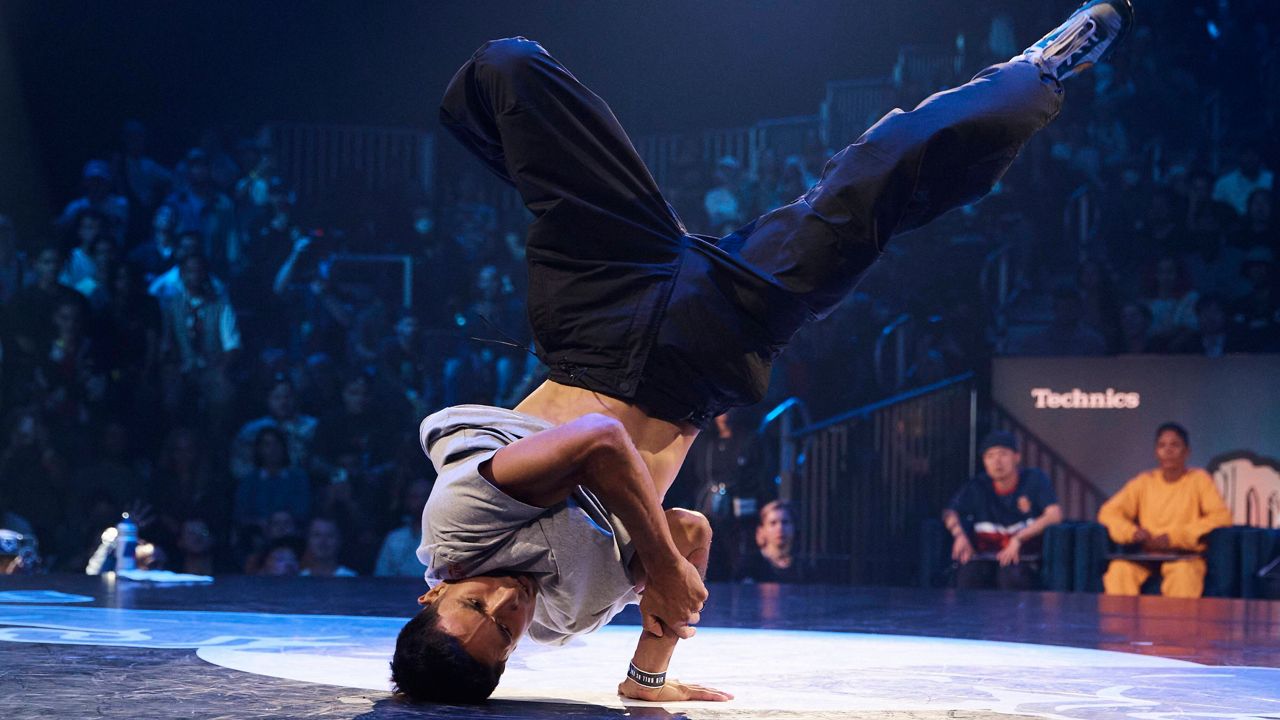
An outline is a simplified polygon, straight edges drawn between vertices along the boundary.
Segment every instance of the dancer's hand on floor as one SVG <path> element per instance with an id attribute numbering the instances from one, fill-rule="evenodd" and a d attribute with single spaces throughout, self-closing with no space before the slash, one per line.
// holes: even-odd
<path id="1" fill-rule="evenodd" d="M 732 694 L 711 688 L 689 683 L 683 683 L 677 680 L 668 680 L 663 687 L 655 689 L 644 687 L 627 678 L 618 686 L 618 694 L 623 697 L 652 702 L 703 701 L 716 701 L 721 702 L 734 699 Z"/>
<path id="2" fill-rule="evenodd" d="M 700 613 L 708 593 L 696 567 L 681 557 L 678 563 L 670 569 L 648 574 L 646 586 L 641 599 L 640 608 L 643 629 L 657 636 L 664 637 L 664 626 L 683 640 L 695 635 L 694 625 L 700 620 Z"/>

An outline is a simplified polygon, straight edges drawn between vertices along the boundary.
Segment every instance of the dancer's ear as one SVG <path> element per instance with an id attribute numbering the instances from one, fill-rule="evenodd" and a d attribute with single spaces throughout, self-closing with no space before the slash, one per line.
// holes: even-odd
<path id="1" fill-rule="evenodd" d="M 418 604 L 421 605 L 433 604 L 443 592 L 445 588 L 445 583 L 441 583 L 418 598 Z"/>

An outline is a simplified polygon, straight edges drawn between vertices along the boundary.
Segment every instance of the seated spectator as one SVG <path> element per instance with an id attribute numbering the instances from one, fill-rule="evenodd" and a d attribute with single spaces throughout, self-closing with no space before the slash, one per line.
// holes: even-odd
<path id="1" fill-rule="evenodd" d="M 66 240 L 64 245 L 67 249 L 65 263 L 59 276 L 59 282 L 74 288 L 83 293 L 80 286 L 84 281 L 93 277 L 96 266 L 94 258 L 94 245 L 100 239 L 106 239 L 114 244 L 116 240 L 105 231 L 106 219 L 101 213 L 93 210 L 84 210 L 74 221 L 72 228 L 73 232 Z"/>
<path id="2" fill-rule="evenodd" d="M 54 430 L 60 434 L 84 428 L 101 409 L 106 396 L 107 380 L 102 359 L 96 345 L 87 333 L 88 318 L 80 301 L 75 298 L 67 298 L 55 307 L 51 320 L 56 332 L 41 352 L 41 360 L 36 373 L 36 385 L 41 395 L 46 418 Z"/>
<path id="3" fill-rule="evenodd" d="M 775 500 L 765 505 L 760 511 L 755 540 L 758 550 L 747 558 L 738 573 L 738 579 L 759 582 L 802 583 L 806 581 L 803 565 L 792 549 L 796 534 L 793 514 L 789 502 Z"/>
<path id="4" fill-rule="evenodd" d="M 303 543 L 295 537 L 290 536 L 276 539 L 267 547 L 260 566 L 255 574 L 260 576 L 283 577 L 293 577 L 300 575 L 300 559 L 303 554 Z"/>
<path id="5" fill-rule="evenodd" d="M 114 240 L 101 235 L 91 245 L 92 273 L 75 284 L 74 288 L 86 297 L 94 314 L 101 311 L 109 301 L 113 274 L 117 265 L 117 250 Z"/>
<path id="6" fill-rule="evenodd" d="M 390 457 L 390 445 L 394 431 L 383 414 L 373 409 L 371 402 L 371 383 L 364 373 L 354 373 L 348 376 L 342 387 L 341 407 L 320 419 L 316 432 L 316 452 L 320 461 L 318 469 L 330 474 L 339 467 L 338 459 L 345 454 L 353 454 L 359 468 L 365 469 L 380 465 Z"/>
<path id="7" fill-rule="evenodd" d="M 177 553 L 176 559 L 172 560 L 170 569 L 176 572 L 208 576 L 225 572 L 225 568 L 217 560 L 216 539 L 207 522 L 198 516 L 183 521 L 175 546 Z"/>
<path id="8" fill-rule="evenodd" d="M 1274 254 L 1271 249 L 1259 246 L 1252 249 L 1247 253 L 1241 269 L 1249 285 L 1249 292 L 1229 306 L 1228 313 L 1231 330 L 1238 334 L 1240 350 L 1244 352 L 1280 352 L 1280 291 L 1276 287 Z"/>
<path id="9" fill-rule="evenodd" d="M 164 438 L 154 472 L 148 497 L 155 508 L 158 523 L 170 538 L 177 536 L 185 519 L 198 516 L 208 520 L 219 544 L 227 542 L 230 527 L 232 487 L 222 468 L 216 468 L 202 435 L 187 427 L 176 427 Z"/>
<path id="10" fill-rule="evenodd" d="M 14 410 L 6 420 L 7 442 L 0 452 L 0 497 L 8 502 L 4 509 L 19 515 L 28 521 L 38 536 L 45 540 L 44 553 L 55 557 L 70 548 L 59 547 L 59 532 L 67 518 L 68 506 L 63 500 L 67 496 L 70 486 L 65 459 L 58 451 L 39 413 L 28 408 Z"/>
<path id="11" fill-rule="evenodd" d="M 397 397 L 403 398 L 414 419 L 421 419 L 438 407 L 435 401 L 435 380 L 438 376 L 433 355 L 429 352 L 421 332 L 418 318 L 411 311 L 404 311 L 397 320 L 392 337 L 382 339 L 378 354 L 382 378 L 392 389 Z"/>
<path id="12" fill-rule="evenodd" d="M 82 181 L 85 194 L 69 203 L 55 223 L 59 230 L 65 232 L 72 230 L 83 213 L 90 211 L 97 213 L 103 220 L 103 231 L 115 239 L 118 243 L 123 244 L 124 233 L 128 225 L 129 205 L 126 198 L 111 192 L 112 180 L 109 166 L 104 160 L 89 160 L 83 168 Z"/>
<path id="13" fill-rule="evenodd" d="M 1157 260 L 1141 301 L 1151 311 L 1152 321 L 1149 334 L 1154 341 L 1166 345 L 1178 339 L 1180 335 L 1193 333 L 1197 329 L 1194 310 L 1198 292 L 1191 287 L 1190 280 L 1185 268 L 1175 257 L 1166 255 Z"/>
<path id="14" fill-rule="evenodd" d="M 245 424 L 238 432 L 231 448 L 230 461 L 233 477 L 241 477 L 253 471 L 253 447 L 259 432 L 266 427 L 275 427 L 283 432 L 287 440 L 287 447 L 291 466 L 305 472 L 309 471 L 318 421 L 314 417 L 298 412 L 295 389 L 291 381 L 281 376 L 271 386 L 266 398 L 267 414 Z"/>
<path id="15" fill-rule="evenodd" d="M 413 481 L 406 486 L 402 500 L 402 525 L 386 534 L 378 555 L 375 571 L 375 576 L 422 577 L 426 568 L 417 557 L 416 552 L 421 542 L 423 509 L 430 494 L 432 484 L 426 480 L 420 479 Z"/>
<path id="16" fill-rule="evenodd" d="M 1131 302 L 1124 305 L 1121 310 L 1121 354 L 1145 354 L 1163 351 L 1163 347 L 1153 341 L 1149 333 L 1152 321 L 1151 311 L 1146 305 L 1139 302 Z"/>
<path id="17" fill-rule="evenodd" d="M 176 255 L 178 243 L 176 228 L 177 217 L 175 209 L 169 205 L 161 205 L 154 211 L 150 236 L 131 250 L 126 257 L 126 262 L 135 268 L 149 284 L 173 266 L 177 259 Z M 199 243 L 193 243 L 192 249 L 199 248 Z M 198 237 L 198 233 L 193 232 L 193 237 Z"/>
<path id="18" fill-rule="evenodd" d="M 355 577 L 359 574 L 338 562 L 339 554 L 342 548 L 342 535 L 337 523 L 334 519 L 326 517 L 316 517 L 311 522 L 308 530 L 306 551 L 303 557 L 300 575 L 308 577 Z"/>
<path id="19" fill-rule="evenodd" d="M 296 518 L 307 518 L 311 509 L 311 491 L 309 479 L 301 470 L 290 466 L 286 438 L 282 431 L 274 427 L 263 427 L 255 438 L 253 459 L 254 471 L 238 479 L 234 508 L 234 520 L 238 526 L 251 525 L 265 527 L 269 518 L 278 511 L 286 511 Z"/>
<path id="20" fill-rule="evenodd" d="M 1106 354 L 1106 339 L 1096 330 L 1083 322 L 1084 308 L 1079 291 L 1072 286 L 1060 286 L 1053 292 L 1053 313 L 1051 322 L 1044 330 L 1025 338 L 1013 347 L 1012 354 L 1038 356 L 1094 356 Z"/>
<path id="21" fill-rule="evenodd" d="M 958 588 L 969 589 L 1033 590 L 1039 587 L 1039 566 L 1040 536 L 1048 526 L 1061 522 L 1062 512 L 1051 481 L 1038 469 L 1020 467 L 1021 458 L 1014 435 L 1008 432 L 994 431 L 986 436 L 980 449 L 984 470 L 961 487 L 942 516 L 944 524 L 953 537 L 952 558 L 958 564 L 956 583 Z"/>
<path id="22" fill-rule="evenodd" d="M 1205 551 L 1204 536 L 1214 529 L 1231 525 L 1231 515 L 1212 479 L 1203 469 L 1186 467 L 1190 450 L 1187 430 L 1176 423 L 1166 423 L 1157 428 L 1155 452 L 1158 467 L 1140 474 L 1131 480 L 1099 509 L 1098 521 L 1105 526 L 1111 539 L 1119 545 L 1134 545 L 1143 552 L 1181 556 L 1166 560 L 1144 561 L 1113 559 L 1103 579 L 1106 594 L 1115 595 L 1137 595 L 1143 584 L 1154 571 L 1162 574 L 1161 593 L 1170 597 L 1196 598 L 1202 595 L 1206 563 L 1197 553 Z"/>
<path id="23" fill-rule="evenodd" d="M 1206 293 L 1214 294 L 1230 299 L 1240 297 L 1248 291 L 1249 286 L 1241 271 L 1245 255 L 1245 251 L 1228 242 L 1227 233 L 1218 233 L 1202 241 L 1191 251 L 1180 256 L 1178 261 L 1187 269 L 1190 282 L 1201 294 Z"/>
<path id="24" fill-rule="evenodd" d="M 1225 306 L 1221 298 L 1214 295 L 1202 295 L 1197 302 L 1196 309 L 1199 331 L 1192 335 L 1185 336 L 1170 347 L 1170 352 L 1202 355 L 1206 357 L 1219 357 L 1225 354 L 1241 352 L 1243 344 L 1239 334 L 1232 328 L 1228 326 Z"/>
<path id="25" fill-rule="evenodd" d="M 1234 169 L 1218 178 L 1213 187 L 1213 199 L 1228 205 L 1242 217 L 1248 214 L 1250 196 L 1257 190 L 1271 190 L 1273 186 L 1273 173 L 1263 166 L 1260 154 L 1252 148 L 1247 148 L 1240 153 L 1238 164 Z"/>

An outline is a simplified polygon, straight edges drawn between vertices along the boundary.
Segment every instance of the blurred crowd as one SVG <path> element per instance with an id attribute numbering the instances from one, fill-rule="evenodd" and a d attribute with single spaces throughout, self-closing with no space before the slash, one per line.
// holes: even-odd
<path id="1" fill-rule="evenodd" d="M 103 532 L 127 510 L 139 521 L 155 567 L 204 573 L 418 575 L 419 517 L 434 476 L 415 435 L 420 418 L 441 406 L 469 402 L 510 406 L 542 378 L 524 317 L 523 212 L 504 209 L 471 173 L 443 173 L 432 196 L 423 189 L 376 208 L 361 198 L 299 198 L 281 177 L 270 142 L 254 137 L 231 143 L 212 131 L 179 157 L 153 158 L 145 125 L 130 121 L 117 144 L 83 165 L 80 188 L 42 233 L 23 236 L 0 214 L 0 524 L 38 537 L 45 568 L 81 571 Z M 992 354 L 1075 354 L 1280 352 L 1279 242 L 1273 218 L 1276 110 L 1260 99 L 1280 81 L 1279 24 L 1264 2 L 1219 3 L 1187 22 L 1183 3 L 1152 9 L 1118 56 L 1069 88 L 1066 112 L 1027 151 L 991 197 L 894 242 L 855 294 L 834 315 L 803 330 L 776 370 L 771 399 L 799 396 L 819 418 L 966 370 L 985 368 Z M 753 158 L 681 156 L 658 180 L 690 231 L 720 235 L 801 194 L 818 179 L 832 148 L 815 135 L 802 153 L 784 154 L 766 148 Z M 964 63 L 969 71 L 1019 52 L 1011 37 L 1030 37 L 1045 21 L 997 14 L 969 40 Z M 682 486 L 691 503 L 711 502 L 739 480 L 701 473 L 694 462 Z M 908 326 L 899 372 L 887 372 L 876 341 L 896 325 Z M 412 266 L 411 307 L 404 307 L 399 267 L 367 261 L 367 254 L 403 255 Z M 963 76 L 902 84 L 904 106 Z M 994 266 L 1008 276 L 1000 293 L 983 281 Z M 774 499 L 762 491 L 740 493 L 759 508 Z"/>

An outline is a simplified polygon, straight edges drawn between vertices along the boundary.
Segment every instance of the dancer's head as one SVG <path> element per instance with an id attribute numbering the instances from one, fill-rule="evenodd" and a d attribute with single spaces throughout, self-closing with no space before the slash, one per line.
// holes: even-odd
<path id="1" fill-rule="evenodd" d="M 443 582 L 418 599 L 423 609 L 401 629 L 391 665 L 392 680 L 398 691 L 415 700 L 442 702 L 479 702 L 489 697 L 497 685 L 507 660 L 532 622 L 537 586 L 526 575 L 480 575 L 457 581 Z"/>

